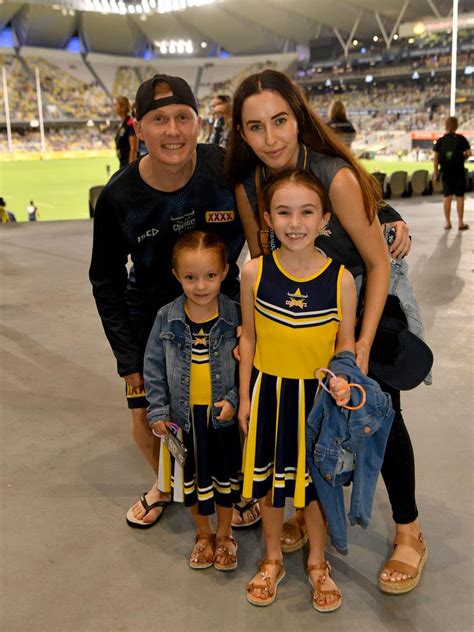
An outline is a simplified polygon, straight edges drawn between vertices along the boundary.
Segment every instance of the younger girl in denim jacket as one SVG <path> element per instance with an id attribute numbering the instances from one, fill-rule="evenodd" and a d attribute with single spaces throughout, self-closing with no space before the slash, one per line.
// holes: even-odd
<path id="1" fill-rule="evenodd" d="M 174 248 L 172 261 L 174 274 L 182 286 L 184 294 L 158 312 L 145 352 L 144 376 L 148 402 L 148 421 L 153 431 L 161 436 L 171 432 L 172 424 L 178 427 L 177 434 L 188 450 L 183 468 L 176 463 L 162 441 L 158 487 L 163 492 L 173 492 L 173 500 L 182 501 L 189 507 L 196 526 L 195 544 L 188 562 L 192 569 L 203 569 L 213 565 L 217 570 L 228 571 L 237 568 L 237 545 L 231 534 L 233 504 L 240 501 L 240 484 L 241 446 L 238 426 L 235 419 L 238 402 L 236 383 L 237 365 L 232 352 L 237 343 L 236 332 L 240 318 L 238 305 L 219 291 L 228 269 L 225 246 L 214 234 L 195 231 L 182 236 Z M 217 533 L 213 533 L 209 516 L 217 510 Z"/>

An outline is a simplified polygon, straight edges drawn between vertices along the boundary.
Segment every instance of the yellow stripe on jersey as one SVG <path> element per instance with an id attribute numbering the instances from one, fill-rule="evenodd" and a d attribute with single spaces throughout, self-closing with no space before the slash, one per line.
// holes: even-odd
<path id="1" fill-rule="evenodd" d="M 252 498 L 253 491 L 254 469 L 256 446 L 257 426 L 258 406 L 262 376 L 260 372 L 256 379 L 252 392 L 250 414 L 247 436 L 245 441 L 243 455 L 243 463 L 244 481 L 242 494 L 244 498 Z M 267 473 L 265 476 L 272 475 Z"/>
<path id="2" fill-rule="evenodd" d="M 277 417 L 280 411 L 281 391 L 281 386 L 282 382 L 281 378 L 277 378 L 276 383 L 276 405 Z M 275 421 L 276 427 L 275 439 L 274 456 L 274 462 L 276 462 L 277 454 L 276 456 L 276 451 L 278 443 L 278 430 L 279 426 L 278 421 L 278 417 Z M 273 474 L 272 493 L 272 505 L 274 502 L 274 493 L 276 484 L 275 469 Z"/>
<path id="3" fill-rule="evenodd" d="M 316 278 L 322 274 L 328 267 L 332 263 L 332 259 L 328 257 L 326 263 L 314 274 L 308 277 L 300 278 L 302 277 L 296 277 L 292 275 L 287 271 L 283 267 L 279 259 L 278 253 L 275 249 L 272 253 L 274 261 L 276 265 L 282 274 L 286 277 L 296 282 L 307 282 L 312 280 Z"/>
<path id="4" fill-rule="evenodd" d="M 305 506 L 305 496 L 306 458 L 305 424 L 306 419 L 304 392 L 304 384 L 302 380 L 299 380 L 298 391 L 298 454 L 295 489 L 294 500 L 294 506 L 298 508 Z"/>

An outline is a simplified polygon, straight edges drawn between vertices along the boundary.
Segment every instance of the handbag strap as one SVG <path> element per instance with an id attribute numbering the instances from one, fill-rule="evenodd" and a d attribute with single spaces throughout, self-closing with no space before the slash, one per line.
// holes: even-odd
<path id="1" fill-rule="evenodd" d="M 265 220 L 264 214 L 266 210 L 266 207 L 261 184 L 262 167 L 258 165 L 255 171 L 255 183 L 257 196 L 258 216 L 258 222 L 259 226 L 258 237 L 259 244 L 263 255 L 267 255 L 271 252 L 270 235 L 270 230 Z"/>
<path id="2" fill-rule="evenodd" d="M 258 210 L 260 229 L 263 230 L 266 225 L 264 214 L 266 210 L 266 207 L 261 184 L 262 169 L 261 165 L 257 165 L 255 172 L 255 182 L 257 198 Z"/>

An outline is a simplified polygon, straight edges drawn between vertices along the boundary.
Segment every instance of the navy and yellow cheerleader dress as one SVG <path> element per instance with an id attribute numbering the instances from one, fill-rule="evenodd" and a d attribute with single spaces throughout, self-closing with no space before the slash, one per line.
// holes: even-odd
<path id="1" fill-rule="evenodd" d="M 203 323 L 194 323 L 187 317 L 186 321 L 191 330 L 192 338 L 192 352 L 190 386 L 190 404 L 191 428 L 189 432 L 178 430 L 178 435 L 188 450 L 184 467 L 179 466 L 161 441 L 158 480 L 158 487 L 162 492 L 173 492 L 173 500 L 183 502 L 189 508 L 197 503 L 199 515 L 212 515 L 215 511 L 215 504 L 226 507 L 231 507 L 241 499 L 240 494 L 241 445 L 238 424 L 215 428 L 211 418 L 212 395 L 209 356 L 209 334 L 218 317 L 217 315 L 210 320 Z"/>
<path id="2" fill-rule="evenodd" d="M 295 278 L 283 269 L 276 250 L 260 259 L 258 277 L 254 291 L 256 346 L 251 384 L 251 403 L 249 428 L 244 450 L 243 465 L 244 474 L 243 493 L 244 498 L 263 498 L 271 489 L 273 506 L 285 507 L 285 497 L 294 497 L 294 507 L 303 507 L 317 496 L 306 465 L 305 434 L 305 422 L 313 403 L 317 385 L 315 370 L 327 366 L 334 353 L 337 331 L 342 318 L 340 297 L 342 276 L 344 267 L 328 258 L 322 268 L 309 278 Z"/>

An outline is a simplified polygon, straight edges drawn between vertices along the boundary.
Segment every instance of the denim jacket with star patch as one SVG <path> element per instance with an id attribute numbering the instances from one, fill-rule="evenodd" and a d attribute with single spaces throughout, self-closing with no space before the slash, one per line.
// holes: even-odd
<path id="1" fill-rule="evenodd" d="M 192 345 L 192 334 L 184 312 L 185 296 L 182 296 L 160 309 L 150 334 L 145 352 L 144 373 L 146 396 L 149 403 L 147 417 L 150 425 L 157 421 L 170 421 L 176 423 L 187 432 L 190 430 L 190 388 Z M 237 364 L 232 352 L 237 344 L 236 330 L 240 322 L 240 307 L 225 295 L 219 294 L 219 315 L 209 334 L 209 356 L 211 379 L 212 402 L 228 400 L 236 412 L 238 407 Z M 236 423 L 235 418 L 225 422 L 216 420 L 222 410 L 212 406 L 212 422 L 215 428 L 229 426 Z"/>
<path id="2" fill-rule="evenodd" d="M 370 521 L 376 485 L 394 415 L 390 396 L 382 391 L 378 383 L 362 373 L 356 364 L 354 353 L 343 351 L 333 357 L 328 368 L 336 374 L 346 376 L 348 381 L 362 386 L 366 393 L 366 402 L 361 409 L 351 411 L 338 406 L 332 396 L 321 388 L 316 395 L 315 402 L 306 422 L 306 450 L 308 466 L 328 523 L 331 539 L 336 548 L 343 554 L 347 554 L 347 535 L 344 503 L 343 486 L 352 482 L 352 488 L 349 518 L 352 525 L 359 524 L 366 529 Z M 359 396 L 355 395 L 356 400 L 352 405 L 357 405 Z"/>

